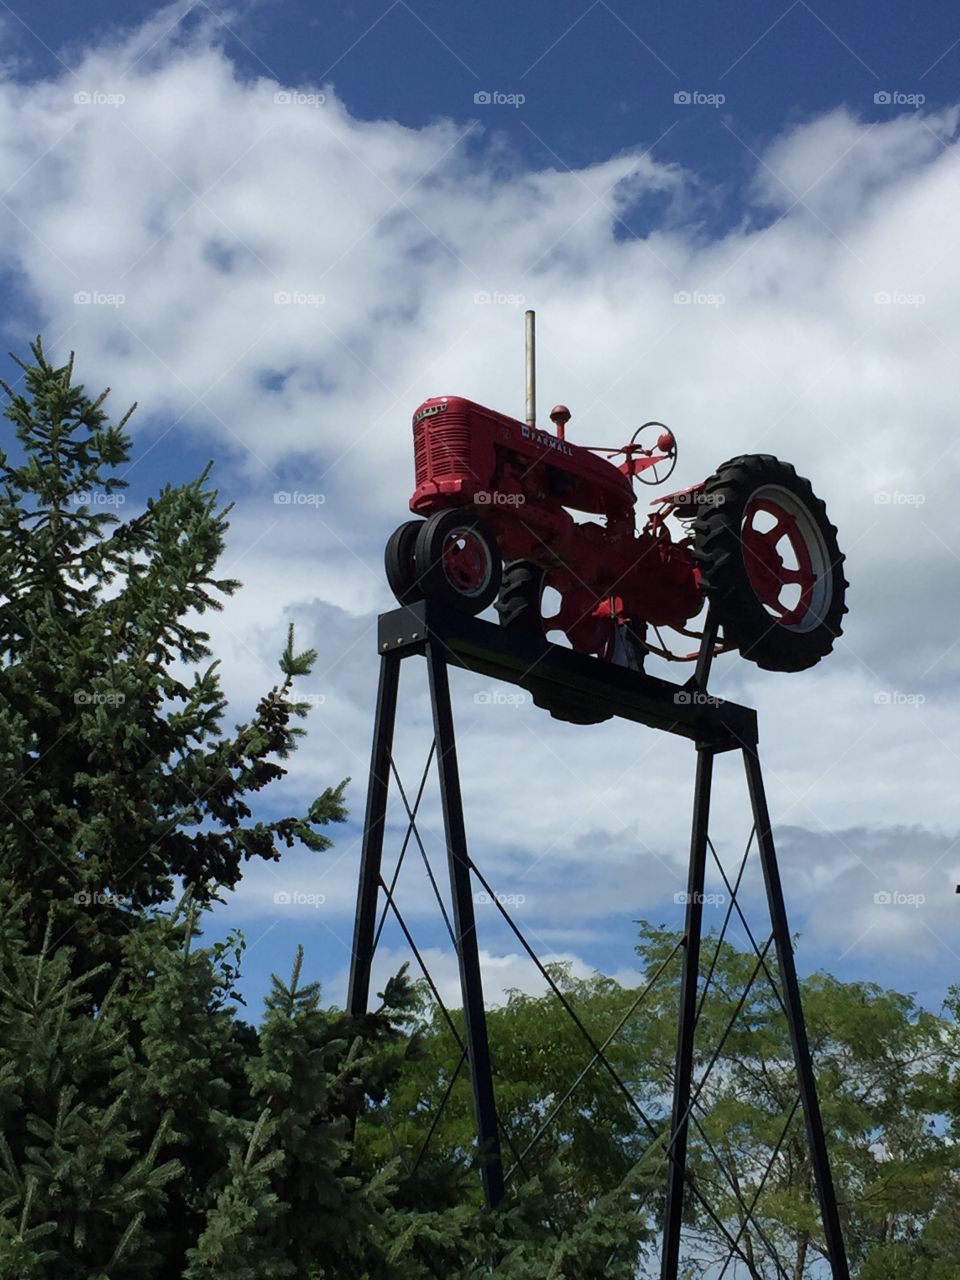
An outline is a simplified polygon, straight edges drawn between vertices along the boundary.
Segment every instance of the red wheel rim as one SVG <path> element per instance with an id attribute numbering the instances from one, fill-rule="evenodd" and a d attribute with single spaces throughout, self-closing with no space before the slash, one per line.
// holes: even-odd
<path id="1" fill-rule="evenodd" d="M 778 622 L 789 626 L 799 624 L 811 609 L 817 579 L 809 546 L 795 516 L 772 498 L 760 497 L 752 500 L 746 509 L 741 537 L 745 566 L 752 587 L 760 602 L 776 616 Z M 799 586 L 799 599 L 792 607 L 781 600 L 785 587 Z M 760 530 L 754 526 L 754 521 L 762 512 L 775 519 L 772 528 Z M 796 567 L 788 567 L 779 548 L 785 538 L 796 561 Z"/>
<path id="2" fill-rule="evenodd" d="M 491 569 L 490 553 L 485 541 L 471 529 L 460 529 L 448 534 L 443 544 L 442 561 L 444 573 L 451 585 L 463 594 L 476 594 L 484 588 L 490 579 Z"/>
<path id="3" fill-rule="evenodd" d="M 551 587 L 560 595 L 559 609 L 553 614 L 543 614 L 543 602 L 541 598 L 541 619 L 545 636 L 554 631 L 562 632 L 576 651 L 592 654 L 609 660 L 616 643 L 616 618 L 610 614 L 610 602 L 605 599 L 598 602 L 593 592 L 587 589 L 553 584 L 548 573 L 544 582 L 545 590 Z"/>

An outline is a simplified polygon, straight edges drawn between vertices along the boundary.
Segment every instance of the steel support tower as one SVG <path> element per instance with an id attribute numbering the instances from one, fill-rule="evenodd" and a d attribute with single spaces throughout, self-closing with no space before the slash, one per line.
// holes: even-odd
<path id="1" fill-rule="evenodd" d="M 697 757 L 682 955 L 682 973 L 671 1120 L 662 1142 L 667 1171 L 660 1280 L 678 1280 L 684 1207 L 692 1194 L 702 1201 L 686 1170 L 688 1134 L 696 1098 L 693 1071 L 698 1012 L 701 937 L 713 767 L 718 753 L 741 753 L 779 972 L 779 999 L 787 1020 L 827 1254 L 834 1280 L 850 1280 L 802 1006 L 783 892 L 759 759 L 756 711 L 706 694 L 717 628 L 708 621 L 694 677 L 682 686 L 500 627 L 433 602 L 422 601 L 381 615 L 378 628 L 380 674 L 363 839 L 347 1009 L 356 1017 L 367 1013 L 380 895 L 392 896 L 383 875 L 382 860 L 401 664 L 408 658 L 426 658 L 453 912 L 452 928 L 458 957 L 466 1042 L 485 1204 L 493 1208 L 504 1198 L 505 1184 L 494 1076 L 489 1048 L 472 885 L 475 875 L 487 884 L 468 853 L 448 671 L 453 666 L 524 687 L 537 698 L 586 715 L 611 715 L 692 740 Z"/>

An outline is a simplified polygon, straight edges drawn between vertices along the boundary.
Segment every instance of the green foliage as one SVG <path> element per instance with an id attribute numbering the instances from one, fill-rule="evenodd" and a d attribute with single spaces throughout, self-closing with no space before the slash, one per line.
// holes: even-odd
<path id="1" fill-rule="evenodd" d="M 335 1275 L 363 1280 L 485 1274 L 495 1254 L 508 1276 L 620 1275 L 600 1258 L 626 1238 L 609 1198 L 633 1194 L 616 1184 L 557 1241 L 555 1202 L 571 1190 L 553 1171 L 531 1179 L 501 1214 L 477 1215 L 466 1145 L 454 1176 L 442 1181 L 433 1162 L 416 1171 L 391 1154 L 375 1157 L 351 1141 L 355 1113 L 382 1108 L 422 1051 L 419 1001 L 404 973 L 389 982 L 380 1007 L 356 1022 L 322 1006 L 318 986 L 301 980 L 302 952 L 288 984 L 276 979 L 259 1029 L 242 1022 L 235 1010 L 243 937 L 201 946 L 203 913 L 240 878 L 244 861 L 300 844 L 319 853 L 330 844 L 323 827 L 344 818 L 343 785 L 326 789 L 301 815 L 256 822 L 252 801 L 285 773 L 281 763 L 296 746 L 309 705 L 293 692 L 317 654 L 296 649 L 291 627 L 280 659 L 281 681 L 259 701 L 253 720 L 224 733 L 225 702 L 200 618 L 239 585 L 215 575 L 228 524 L 207 475 L 162 493 L 125 522 L 116 517 L 131 446 L 124 423 L 109 425 L 103 405 L 73 382 L 73 363 L 50 364 L 38 339 L 23 370 L 24 392 L 6 387 L 17 443 L 0 454 L 0 774 L 0 900 L 4 905 L 0 942 L 0 1275 L 35 1280 L 104 1280 Z"/>
<path id="2" fill-rule="evenodd" d="M 124 1092 L 113 1087 L 112 1078 L 121 1045 L 110 1010 L 112 988 L 95 1017 L 90 1015 L 88 983 L 95 973 L 73 974 L 73 948 L 53 945 L 49 930 L 38 954 L 28 954 L 20 918 L 22 898 L 6 908 L 0 931 L 0 1078 L 4 1085 L 0 1100 L 0 1209 L 4 1226 L 0 1239 L 0 1258 L 12 1276 L 15 1262 L 24 1275 L 55 1275 L 71 1280 L 103 1273 L 118 1277 L 143 1274 L 140 1268 L 158 1260 L 144 1229 L 147 1216 L 161 1212 L 169 1183 L 182 1171 L 179 1162 L 168 1154 L 170 1117 L 164 1112 L 150 1128 L 134 1126 Z"/>
<path id="3" fill-rule="evenodd" d="M 73 361 L 55 368 L 36 340 L 33 364 L 22 364 L 25 392 L 8 390 L 7 416 L 15 425 L 20 462 L 0 450 L 0 729 L 0 790 L 7 819 L 0 830 L 0 876 L 31 891 L 25 915 L 33 941 L 42 939 L 49 912 L 86 959 L 115 961 L 117 940 L 132 926 L 127 914 L 171 900 L 176 877 L 190 885 L 198 902 L 237 883 L 246 858 L 278 859 L 279 849 L 300 842 L 319 852 L 330 843 L 320 828 L 344 817 L 342 785 L 323 792 L 304 815 L 251 824 L 249 797 L 284 775 L 281 764 L 302 731 L 294 722 L 307 708 L 290 696 L 295 678 L 308 674 L 316 653 L 294 651 L 292 627 L 280 663 L 283 681 L 260 700 L 254 718 L 227 737 L 221 727 L 225 704 L 205 633 L 195 622 L 239 586 L 214 574 L 227 529 L 227 513 L 207 483 L 209 468 L 193 482 L 165 489 L 140 514 L 123 521 L 102 507 L 117 506 L 126 482 L 114 472 L 129 462 L 130 440 L 124 429 L 129 413 L 115 426 L 107 424 L 104 393 L 92 401 L 73 380 Z"/>
<path id="4" fill-rule="evenodd" d="M 610 1075 L 596 1066 L 570 1091 L 594 1055 L 555 998 L 513 995 L 505 1006 L 487 1014 L 509 1164 L 532 1143 L 524 1164 L 558 1173 L 548 1215 L 565 1242 L 574 1238 L 596 1203 L 632 1180 L 637 1191 L 624 1218 L 607 1213 L 602 1221 L 625 1236 L 608 1251 L 623 1261 L 637 1256 L 656 1231 L 662 1210 L 663 1138 L 668 1131 L 680 974 L 675 933 L 643 925 L 638 949 L 646 975 L 662 974 L 643 999 L 600 975 L 584 981 L 553 971 L 566 997 L 660 1136 L 657 1142 Z M 847 983 L 816 973 L 801 986 L 850 1258 L 866 1277 L 884 1275 L 883 1266 L 917 1265 L 916 1280 L 959 1274 L 958 1158 L 943 1117 L 958 1117 L 956 992 L 950 1017 L 940 1018 L 920 1009 L 912 998 L 868 984 Z M 745 1275 L 815 1277 L 825 1253 L 801 1111 L 785 1122 L 799 1097 L 784 1013 L 763 970 L 741 1007 L 741 994 L 758 965 L 756 956 L 712 935 L 704 939 L 700 973 L 711 980 L 703 1005 L 694 1080 L 701 1080 L 715 1046 L 723 1045 L 705 1086 L 697 1092 L 687 1163 L 714 1217 L 693 1197 L 688 1202 L 685 1260 L 690 1278 L 709 1275 L 738 1236 Z M 421 1044 L 383 1107 L 370 1112 L 357 1138 L 372 1158 L 385 1158 L 394 1144 L 408 1163 L 416 1159 L 460 1057 L 452 1031 L 423 993 Z M 424 1161 L 441 1185 L 470 1162 L 472 1126 L 468 1083 L 458 1076 Z M 769 976 L 779 981 L 772 952 L 764 959 Z M 749 1220 L 741 1206 L 757 1201 Z M 556 1122 L 541 1135 L 544 1119 Z"/>

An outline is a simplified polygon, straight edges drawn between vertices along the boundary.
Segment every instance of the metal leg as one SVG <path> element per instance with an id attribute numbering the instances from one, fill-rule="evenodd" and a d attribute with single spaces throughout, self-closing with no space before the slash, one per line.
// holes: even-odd
<path id="1" fill-rule="evenodd" d="M 714 656 L 714 652 L 718 634 L 719 626 L 712 607 L 708 605 L 708 611 L 694 676 L 695 687 L 699 691 L 705 693 L 708 680 Z"/>
<path id="2" fill-rule="evenodd" d="M 695 1038 L 705 870 L 714 750 L 698 744 L 698 750 L 685 921 L 684 957 L 681 984 L 681 1003 L 676 1056 L 667 1194 L 661 1264 L 661 1280 L 677 1280 L 684 1193 L 687 1139 Z"/>
<path id="3" fill-rule="evenodd" d="M 504 1193 L 504 1180 L 482 987 L 469 859 L 467 849 L 446 662 L 441 647 L 431 641 L 426 648 L 437 748 L 438 768 L 447 848 L 469 1063 L 479 1144 L 482 1162 L 481 1174 L 486 1205 L 490 1209 L 499 1203 Z"/>
<path id="4" fill-rule="evenodd" d="M 347 1007 L 352 1016 L 361 1016 L 367 1012 L 380 882 L 385 820 L 389 785 L 391 750 L 394 732 L 401 654 L 393 652 L 382 655 L 363 836 L 359 882 Z"/>
<path id="5" fill-rule="evenodd" d="M 743 755 L 778 960 L 791 1040 L 796 1066 L 807 1137 L 812 1159 L 819 1206 L 834 1280 L 849 1280 L 849 1270 L 841 1228 L 809 1047 L 783 893 L 758 755 L 753 748 L 744 748 Z"/>

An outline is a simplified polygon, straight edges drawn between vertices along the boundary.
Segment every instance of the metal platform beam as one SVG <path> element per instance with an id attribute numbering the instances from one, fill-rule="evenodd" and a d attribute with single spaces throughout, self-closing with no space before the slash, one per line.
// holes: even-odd
<path id="1" fill-rule="evenodd" d="M 443 650 L 448 664 L 518 685 L 536 696 L 559 698 L 568 706 L 619 717 L 688 738 L 720 752 L 757 745 L 757 719 L 755 710 L 707 694 L 692 681 L 682 686 L 606 662 L 516 630 L 507 629 L 432 602 L 422 601 L 379 616 L 378 647 L 381 655 L 425 653 L 428 637 Z"/>

